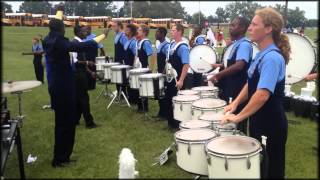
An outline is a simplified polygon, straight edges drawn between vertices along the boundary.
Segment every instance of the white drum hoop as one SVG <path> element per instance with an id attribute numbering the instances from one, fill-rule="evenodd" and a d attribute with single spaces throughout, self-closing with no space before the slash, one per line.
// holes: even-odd
<path id="1" fill-rule="evenodd" d="M 211 46 L 207 45 L 195 45 L 190 51 L 189 58 L 190 56 L 190 61 L 189 63 L 192 70 L 198 73 L 207 73 L 211 71 L 213 69 L 211 65 L 216 63 L 218 58 L 217 59 L 217 54 L 216 52 Z"/>
<path id="2" fill-rule="evenodd" d="M 299 82 L 303 80 L 305 76 L 306 76 L 312 72 L 316 66 L 316 61 L 317 55 L 315 46 L 306 36 L 302 36 L 296 33 L 285 33 L 288 37 L 290 46 L 291 48 L 290 59 L 287 65 L 286 66 L 286 72 L 285 83 L 288 84 L 294 84 Z"/>

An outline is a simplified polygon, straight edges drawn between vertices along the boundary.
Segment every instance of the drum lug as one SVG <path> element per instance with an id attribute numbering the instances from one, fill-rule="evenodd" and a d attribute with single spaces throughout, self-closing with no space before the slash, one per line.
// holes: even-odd
<path id="1" fill-rule="evenodd" d="M 203 113 L 205 112 L 201 111 L 201 115 L 205 114 Z"/>
<path id="2" fill-rule="evenodd" d="M 187 149 L 189 156 L 191 153 L 191 145 L 189 141 L 188 144 L 188 149 Z"/>
<path id="3" fill-rule="evenodd" d="M 207 159 L 208 165 L 211 165 L 211 159 L 209 155 L 207 155 Z"/>
<path id="4" fill-rule="evenodd" d="M 176 150 L 177 153 L 178 151 L 178 146 L 177 142 L 174 142 L 174 146 Z"/>
<path id="5" fill-rule="evenodd" d="M 192 108 L 191 113 L 193 117 L 194 114 L 194 110 Z"/>
<path id="6" fill-rule="evenodd" d="M 228 159 L 226 155 L 225 158 L 225 170 L 228 171 Z"/>
<path id="7" fill-rule="evenodd" d="M 247 169 L 250 169 L 251 167 L 251 162 L 249 158 L 249 156 L 247 156 Z"/>
<path id="8" fill-rule="evenodd" d="M 183 107 L 181 102 L 180 107 L 180 111 L 183 111 Z"/>

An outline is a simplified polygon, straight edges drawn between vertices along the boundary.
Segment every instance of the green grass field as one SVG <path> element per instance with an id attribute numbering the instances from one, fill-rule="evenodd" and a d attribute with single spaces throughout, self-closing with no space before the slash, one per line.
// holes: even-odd
<path id="1" fill-rule="evenodd" d="M 27 178 L 118 178 L 118 157 L 122 148 L 127 147 L 131 149 L 138 161 L 137 168 L 140 178 L 192 178 L 192 175 L 180 169 L 176 164 L 174 154 L 164 166 L 151 166 L 158 155 L 173 142 L 173 134 L 167 128 L 167 121 L 144 120 L 143 115 L 136 112 L 136 107 L 129 108 L 118 104 L 112 105 L 110 109 L 106 112 L 106 103 L 110 101 L 103 98 L 96 104 L 95 98 L 104 86 L 98 85 L 96 90 L 90 92 L 92 114 L 97 124 L 102 125 L 96 129 L 85 129 L 83 119 L 76 131 L 76 140 L 72 157 L 78 160 L 76 164 L 66 168 L 51 168 L 54 137 L 54 113 L 50 111 L 45 111 L 40 108 L 49 102 L 47 83 L 23 95 L 23 112 L 26 116 L 23 122 L 22 133 L 23 149 L 25 161 L 29 153 L 39 158 L 32 164 L 25 164 L 25 170 Z M 318 128 L 317 123 L 308 119 L 295 117 L 293 113 L 287 113 L 287 117 L 290 121 L 289 129 L 286 153 L 286 178 L 318 178 L 318 152 L 312 147 L 318 147 Z M 2 81 L 13 80 L 31 80 L 35 79 L 32 61 L 32 56 L 22 56 L 20 52 L 27 52 L 31 50 L 31 38 L 38 34 L 46 35 L 49 28 L 41 27 L 3 27 L 2 54 Z M 8 161 L 5 172 L 5 178 L 19 178 L 19 171 L 15 148 Z M 12 117 L 17 115 L 17 97 L 7 94 Z M 109 37 L 103 41 L 107 54 L 113 56 L 113 32 Z M 150 111 L 148 115 L 155 115 L 159 109 L 156 101 L 149 100 Z M 305 86 L 305 82 L 300 82 L 293 87 L 293 91 L 300 94 L 300 88 Z M 306 30 L 306 34 L 312 39 L 316 38 L 316 30 Z M 73 37 L 72 29 L 68 28 L 65 35 L 69 38 Z M 150 33 L 149 37 L 154 43 L 154 29 Z M 96 34 L 100 33 L 103 29 L 93 29 Z M 111 89 L 115 89 L 113 84 Z"/>

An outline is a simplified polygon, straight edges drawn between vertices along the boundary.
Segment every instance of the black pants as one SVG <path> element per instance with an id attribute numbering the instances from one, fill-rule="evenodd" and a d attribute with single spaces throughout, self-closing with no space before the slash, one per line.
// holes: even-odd
<path id="1" fill-rule="evenodd" d="M 88 90 L 92 90 L 96 89 L 96 78 L 93 78 L 89 72 L 87 72 L 88 84 Z M 89 69 L 94 72 L 96 73 L 97 72 L 96 70 L 96 66 L 89 66 Z"/>
<path id="2" fill-rule="evenodd" d="M 54 136 L 55 136 L 53 161 L 58 162 L 64 162 L 69 160 L 73 150 L 75 135 L 75 98 L 72 94 L 59 94 L 54 91 L 50 88 L 50 93 L 52 104 L 55 114 L 55 127 Z"/>
<path id="3" fill-rule="evenodd" d="M 140 98 L 139 91 L 138 89 L 132 89 L 133 101 L 137 103 L 138 107 L 138 111 L 148 111 L 148 99 L 146 98 Z"/>
<path id="4" fill-rule="evenodd" d="M 81 117 L 82 114 L 85 121 L 86 126 L 90 126 L 90 125 L 94 124 L 92 114 L 91 116 L 90 109 L 90 100 L 88 92 L 88 82 L 87 78 L 86 73 L 85 71 L 75 72 L 76 88 L 76 116 L 76 123 L 79 124 Z"/>
<path id="5" fill-rule="evenodd" d="M 40 57 L 35 56 L 33 61 L 35 74 L 37 80 L 42 82 L 43 84 L 44 80 L 44 68 L 42 64 L 42 60 L 41 62 L 42 58 Z"/>
<path id="6" fill-rule="evenodd" d="M 158 102 L 159 106 L 159 110 L 158 115 L 159 117 L 166 118 L 167 117 L 166 112 L 165 99 L 159 99 Z"/>
<path id="7" fill-rule="evenodd" d="M 166 118 L 168 121 L 168 126 L 172 128 L 178 128 L 179 126 L 179 121 L 175 120 L 173 116 L 173 107 L 172 98 L 177 95 L 177 88 L 175 86 L 176 84 L 174 80 L 173 79 L 170 83 L 166 82 L 165 83 L 166 88 L 165 91 L 165 96 L 163 101 L 166 113 L 165 114 Z"/>
<path id="8" fill-rule="evenodd" d="M 186 77 L 184 81 L 184 85 L 185 89 L 190 89 L 194 87 L 194 77 L 192 73 L 187 73 Z"/>
<path id="9" fill-rule="evenodd" d="M 193 77 L 193 87 L 204 86 L 205 84 L 202 78 L 202 73 L 198 73 L 194 72 Z"/>

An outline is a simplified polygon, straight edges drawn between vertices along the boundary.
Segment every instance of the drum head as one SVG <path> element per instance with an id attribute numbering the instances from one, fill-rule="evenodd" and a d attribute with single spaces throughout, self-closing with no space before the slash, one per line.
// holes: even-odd
<path id="1" fill-rule="evenodd" d="M 205 99 L 196 100 L 196 101 L 192 103 L 192 107 L 193 106 L 206 109 L 218 108 L 222 107 L 226 105 L 226 101 L 220 99 L 204 98 Z"/>
<path id="2" fill-rule="evenodd" d="M 178 94 L 181 95 L 197 95 L 200 93 L 198 91 L 192 90 L 182 90 L 178 91 Z"/>
<path id="3" fill-rule="evenodd" d="M 227 67 L 227 60 L 234 46 L 234 43 L 230 44 L 230 45 L 226 47 L 225 51 L 224 51 L 222 56 L 223 60 L 222 58 L 225 67 Z M 253 59 L 254 59 L 256 55 L 259 51 L 258 47 L 255 43 L 251 43 L 253 48 L 252 60 Z"/>
<path id="4" fill-rule="evenodd" d="M 183 128 L 189 129 L 202 128 L 210 127 L 210 123 L 204 121 L 196 120 L 191 120 L 189 121 L 184 121 L 180 123 L 180 126 Z"/>
<path id="5" fill-rule="evenodd" d="M 200 97 L 196 95 L 177 95 L 179 96 L 174 96 L 172 100 L 175 101 L 183 102 L 194 101 L 200 99 Z"/>
<path id="6" fill-rule="evenodd" d="M 291 49 L 290 58 L 289 62 L 286 67 L 286 76 L 285 83 L 287 84 L 291 84 L 296 83 L 300 81 L 313 70 L 314 66 L 315 66 L 316 54 L 315 50 L 313 46 L 309 41 L 309 40 L 302 36 L 298 34 L 292 33 L 287 33 L 286 35 L 288 36 Z"/>
<path id="7" fill-rule="evenodd" d="M 114 65 L 116 66 L 112 66 L 111 69 L 124 69 L 125 68 L 126 69 L 132 67 L 128 65 Z"/>
<path id="8" fill-rule="evenodd" d="M 148 68 L 135 68 L 137 69 L 132 69 L 128 72 L 132 73 L 136 73 L 143 72 L 141 73 L 148 72 L 151 70 Z"/>
<path id="9" fill-rule="evenodd" d="M 175 133 L 175 138 L 179 140 L 188 141 L 203 141 L 211 139 L 217 136 L 217 135 L 213 130 L 207 129 L 190 129 L 186 130 L 181 130 Z"/>
<path id="10" fill-rule="evenodd" d="M 211 121 L 220 121 L 224 115 L 223 114 L 219 114 L 211 112 L 207 112 L 209 113 L 204 114 L 199 117 L 200 120 Z"/>
<path id="11" fill-rule="evenodd" d="M 218 130 L 219 129 L 223 129 L 230 130 L 236 129 L 236 124 L 234 123 L 228 123 L 221 125 L 222 124 L 217 125 Z"/>
<path id="12" fill-rule="evenodd" d="M 200 86 L 196 87 L 193 87 L 192 90 L 199 91 L 213 91 L 218 90 L 218 88 L 214 86 Z"/>
<path id="13" fill-rule="evenodd" d="M 105 60 L 107 58 L 104 56 L 99 56 L 94 59 L 98 60 Z"/>
<path id="14" fill-rule="evenodd" d="M 212 140 L 207 144 L 207 148 L 209 152 L 211 152 L 222 155 L 235 156 L 247 155 L 258 151 L 261 147 L 260 142 L 255 139 L 250 137 L 242 136 L 222 136 L 216 138 Z"/>
<path id="15" fill-rule="evenodd" d="M 207 45 L 197 45 L 191 49 L 189 57 L 190 59 L 190 66 L 192 69 L 193 70 L 198 73 L 206 73 L 213 69 L 212 68 L 211 64 L 215 64 L 216 62 L 217 56 L 216 58 L 216 53 L 213 48 Z"/>
<path id="16" fill-rule="evenodd" d="M 142 79 L 149 79 L 163 77 L 165 76 L 161 73 L 149 73 L 147 74 L 139 75 L 139 78 Z"/>

